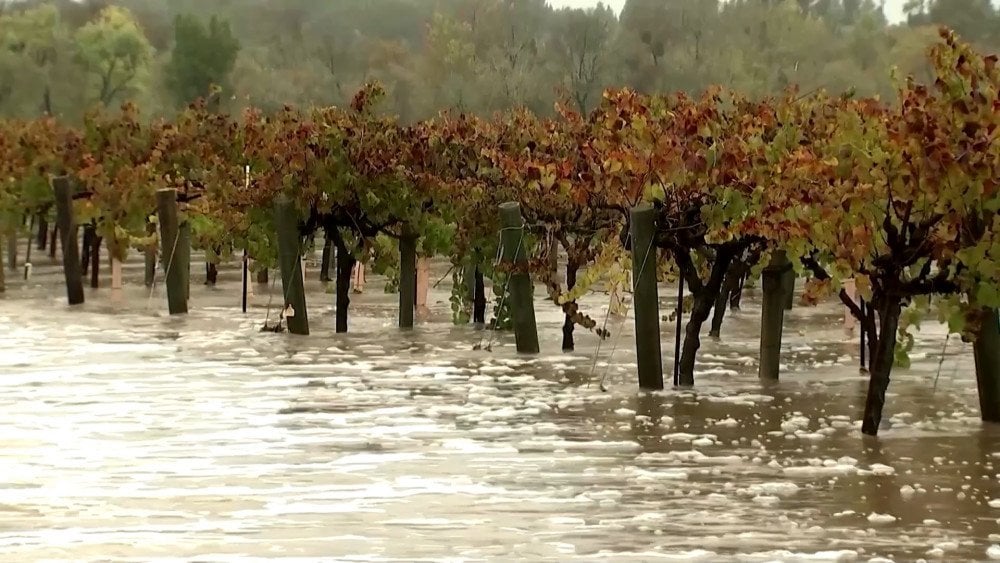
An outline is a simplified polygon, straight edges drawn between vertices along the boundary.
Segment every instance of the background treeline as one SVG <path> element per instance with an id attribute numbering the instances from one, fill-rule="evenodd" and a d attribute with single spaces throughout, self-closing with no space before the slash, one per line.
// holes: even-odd
<path id="1" fill-rule="evenodd" d="M 116 106 L 127 99 L 136 101 L 145 116 L 170 115 L 194 99 L 212 92 L 218 108 L 235 112 L 251 104 L 269 112 L 287 104 L 302 106 L 344 105 L 367 80 L 379 80 L 389 91 L 386 109 L 406 121 L 425 118 L 447 107 L 482 113 L 521 104 L 542 115 L 551 113 L 555 100 L 566 99 L 583 110 L 593 109 L 605 87 L 629 86 L 643 92 L 698 91 L 717 83 L 754 95 L 772 93 L 794 83 L 805 91 L 818 88 L 894 97 L 893 69 L 927 80 L 926 48 L 936 37 L 936 25 L 947 25 L 981 49 L 992 53 L 1000 47 L 1000 11 L 988 0 L 910 0 L 905 24 L 890 25 L 874 0 L 628 0 L 619 19 L 609 8 L 553 10 L 544 0 L 97 0 L 0 0 L 0 117 L 31 117 L 48 113 L 73 122 L 94 106 Z"/>

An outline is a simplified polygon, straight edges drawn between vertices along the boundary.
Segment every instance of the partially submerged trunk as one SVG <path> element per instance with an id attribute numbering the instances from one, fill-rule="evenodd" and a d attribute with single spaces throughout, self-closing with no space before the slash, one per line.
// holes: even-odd
<path id="1" fill-rule="evenodd" d="M 84 227 L 83 234 L 81 261 L 82 274 L 86 276 L 90 269 L 93 241 L 96 236 L 96 231 L 93 224 L 89 224 Z"/>
<path id="2" fill-rule="evenodd" d="M 350 285 L 355 259 L 349 251 L 339 233 L 335 233 L 334 237 L 336 248 L 336 333 L 348 333 L 348 311 L 350 303 Z"/>
<path id="3" fill-rule="evenodd" d="M 562 350 L 566 352 L 575 350 L 574 333 L 575 322 L 572 315 L 567 313 L 565 316 L 565 321 L 563 327 L 563 335 Z M 570 260 L 567 264 L 566 271 L 566 275 L 567 291 L 572 291 L 576 285 L 579 267 L 574 261 Z"/>
<path id="4" fill-rule="evenodd" d="M 48 240 L 48 223 L 44 213 L 38 215 L 37 245 L 37 250 L 44 250 L 47 248 Z"/>
<path id="5" fill-rule="evenodd" d="M 334 247 L 334 243 L 328 232 L 325 237 L 322 253 L 320 275 L 320 281 L 324 283 L 331 282 L 330 271 Z"/>
<path id="6" fill-rule="evenodd" d="M 685 274 L 685 278 L 693 295 L 694 305 L 684 332 L 684 339 L 680 361 L 679 377 L 681 386 L 693 386 L 696 357 L 701 344 L 700 335 L 702 327 L 712 310 L 720 294 L 726 275 L 734 258 L 741 249 L 742 243 L 732 242 L 716 247 L 711 273 L 706 283 L 701 280 L 688 253 L 684 249 L 674 254 Z"/>
<path id="7" fill-rule="evenodd" d="M 92 240 L 92 246 L 90 255 L 91 261 L 91 268 L 90 272 L 91 278 L 91 287 L 95 289 L 99 288 L 100 256 L 100 251 L 103 240 L 103 237 L 97 236 L 95 232 L 94 238 Z"/>
<path id="8" fill-rule="evenodd" d="M 890 376 L 894 361 L 899 319 L 902 311 L 902 300 L 894 296 L 884 296 L 879 307 L 879 315 L 880 323 L 875 351 L 872 357 L 870 378 L 863 418 L 862 431 L 865 435 L 876 436 L 882 419 L 886 394 L 890 381 Z"/>
<path id="9" fill-rule="evenodd" d="M 738 311 L 739 295 L 741 293 L 742 283 L 750 267 L 750 260 L 734 259 L 727 272 L 722 289 L 717 296 L 714 306 L 711 328 L 709 335 L 716 338 L 720 337 L 727 306 L 732 306 L 733 300 L 737 303 L 733 309 Z"/>
<path id="10" fill-rule="evenodd" d="M 485 318 L 487 303 L 485 288 L 484 275 L 478 264 L 475 269 L 474 280 L 473 307 L 473 322 L 479 325 L 485 325 Z"/>
<path id="11" fill-rule="evenodd" d="M 58 237 L 59 234 L 58 225 L 53 225 L 48 249 L 50 258 L 55 259 L 59 240 Z"/>

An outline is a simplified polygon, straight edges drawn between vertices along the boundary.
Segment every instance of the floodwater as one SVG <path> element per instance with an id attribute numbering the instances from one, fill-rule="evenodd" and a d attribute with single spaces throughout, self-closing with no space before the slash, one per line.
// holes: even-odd
<path id="1" fill-rule="evenodd" d="M 637 392 L 630 321 L 611 320 L 614 336 L 598 350 L 595 336 L 578 331 L 578 352 L 562 354 L 559 311 L 536 298 L 543 354 L 519 358 L 509 336 L 450 325 L 446 288 L 432 292 L 433 312 L 417 329 L 404 333 L 394 327 L 395 300 L 374 276 L 352 305 L 352 335 L 333 335 L 332 300 L 312 278 L 308 286 L 312 337 L 258 332 L 267 312 L 267 288 L 258 285 L 249 314 L 239 312 L 239 273 L 225 269 L 218 288 L 205 288 L 195 268 L 191 315 L 170 319 L 162 292 L 141 288 L 141 265 L 128 264 L 126 290 L 88 290 L 88 304 L 69 309 L 54 265 L 37 266 L 31 283 L 12 282 L 0 308 L 0 561 L 227 561 L 251 559 L 365 561 L 860 561 L 1000 558 L 999 432 L 979 423 L 970 347 L 952 339 L 941 363 L 945 331 L 927 326 L 918 340 L 913 368 L 896 372 L 882 436 L 871 441 L 858 433 L 866 381 L 857 373 L 857 346 L 841 329 L 842 310 L 835 304 L 793 311 L 787 320 L 783 380 L 767 387 L 756 380 L 759 301 L 752 291 L 743 311 L 729 318 L 720 343 L 705 337 L 694 391 Z M 662 325 L 666 372 L 672 367 L 673 326 Z M 589 310 L 600 315 L 606 296 L 588 297 Z"/>

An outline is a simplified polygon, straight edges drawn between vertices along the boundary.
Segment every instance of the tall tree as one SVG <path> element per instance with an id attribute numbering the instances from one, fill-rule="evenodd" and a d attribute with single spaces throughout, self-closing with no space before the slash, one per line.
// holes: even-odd
<path id="1" fill-rule="evenodd" d="M 554 42 L 555 57 L 563 69 L 563 84 L 581 112 L 588 112 L 599 97 L 600 91 L 606 85 L 611 59 L 611 45 L 616 22 L 613 12 L 602 5 L 596 8 L 586 10 L 574 9 L 562 10 L 559 14 L 559 31 Z"/>
<path id="2" fill-rule="evenodd" d="M 130 12 L 123 8 L 111 6 L 102 10 L 96 19 L 84 25 L 76 32 L 77 58 L 96 88 L 96 98 L 104 106 L 110 105 L 117 99 L 124 99 L 134 94 L 146 80 L 152 55 L 152 47 Z"/>
<path id="3" fill-rule="evenodd" d="M 175 40 L 169 61 L 165 69 L 165 81 L 168 88 L 177 104 L 183 106 L 200 97 L 208 97 L 213 86 L 227 90 L 229 77 L 235 64 L 240 45 L 233 33 L 228 22 L 223 22 L 213 16 L 206 27 L 197 17 L 190 15 L 178 15 L 174 22 Z"/>

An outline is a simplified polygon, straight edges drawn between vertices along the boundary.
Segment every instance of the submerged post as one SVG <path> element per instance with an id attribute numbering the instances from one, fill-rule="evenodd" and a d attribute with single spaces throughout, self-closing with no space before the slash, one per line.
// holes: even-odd
<path id="1" fill-rule="evenodd" d="M 84 291 L 77 235 L 77 227 L 75 223 L 72 204 L 72 196 L 73 186 L 68 176 L 61 176 L 53 179 L 52 184 L 55 195 L 55 201 L 57 212 L 57 223 L 62 247 L 63 263 L 69 305 L 75 305 L 84 303 Z"/>
<path id="2" fill-rule="evenodd" d="M 145 267 L 144 272 L 144 283 L 146 287 L 152 287 L 155 280 L 157 244 L 152 242 L 146 248 L 144 252 Z M 154 224 L 151 221 L 146 224 L 146 233 L 151 236 L 155 235 L 156 229 Z"/>
<path id="3" fill-rule="evenodd" d="M 249 260 L 247 250 L 243 248 L 242 263 L 242 312 L 247 313 L 248 301 L 249 275 Z"/>
<path id="4" fill-rule="evenodd" d="M 988 422 L 1000 422 L 1000 320 L 997 309 L 988 309 L 983 313 L 981 326 L 974 345 L 974 353 L 977 383 L 982 420 Z"/>
<path id="5" fill-rule="evenodd" d="M 414 324 L 414 312 L 416 299 L 417 275 L 417 245 L 418 237 L 407 229 L 403 233 L 399 243 L 400 259 L 399 302 L 399 328 L 412 328 Z"/>
<path id="6" fill-rule="evenodd" d="M 285 318 L 289 332 L 298 335 L 309 335 L 309 327 L 303 278 L 300 270 L 301 264 L 302 240 L 298 228 L 299 218 L 294 203 L 284 196 L 278 196 L 274 206 L 274 217 L 278 241 L 278 257 L 284 298 L 282 307 L 287 311 Z"/>
<path id="7" fill-rule="evenodd" d="M 179 223 L 178 232 L 178 241 L 175 253 L 175 261 L 183 276 L 183 283 L 185 302 L 190 302 L 190 282 L 191 260 L 191 230 L 189 221 L 183 221 Z"/>
<path id="8" fill-rule="evenodd" d="M 166 277 L 165 283 L 167 292 L 168 308 L 171 315 L 188 313 L 187 300 L 187 279 L 180 260 L 177 255 L 182 253 L 177 211 L 176 190 L 169 188 L 156 191 L 157 202 L 158 220 L 160 228 L 160 242 L 161 260 L 164 266 Z"/>
<path id="9" fill-rule="evenodd" d="M 642 204 L 632 209 L 630 214 L 632 249 L 635 332 L 639 385 L 642 390 L 660 390 L 664 389 L 660 337 L 657 278 L 657 254 L 653 244 L 655 231 L 655 210 L 650 204 Z"/>
<path id="10" fill-rule="evenodd" d="M 789 279 L 787 272 L 791 270 L 791 265 L 784 250 L 779 250 L 772 255 L 771 262 L 762 272 L 762 290 L 763 294 L 760 349 L 759 378 L 767 380 L 779 380 L 780 352 L 785 308 L 787 303 L 787 286 Z"/>
<path id="11" fill-rule="evenodd" d="M 500 205 L 502 256 L 504 264 L 515 267 L 508 280 L 510 308 L 515 334 L 516 348 L 519 353 L 536 354 L 540 352 L 533 302 L 534 287 L 527 269 L 527 254 L 525 246 L 523 221 L 519 203 L 509 202 Z"/>
<path id="12" fill-rule="evenodd" d="M 784 308 L 787 312 L 793 310 L 794 306 L 794 295 L 797 276 L 793 269 L 789 269 L 785 276 L 784 283 L 785 283 Z"/>

